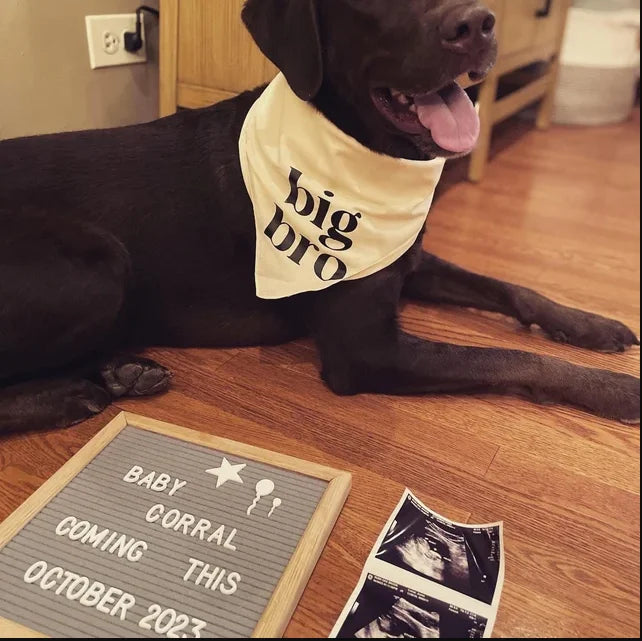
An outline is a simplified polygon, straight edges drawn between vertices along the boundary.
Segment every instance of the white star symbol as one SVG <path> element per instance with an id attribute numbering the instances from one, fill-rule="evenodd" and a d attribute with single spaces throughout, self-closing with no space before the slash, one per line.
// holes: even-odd
<path id="1" fill-rule="evenodd" d="M 242 484 L 244 482 L 239 475 L 239 472 L 246 467 L 246 464 L 239 464 L 233 465 L 224 457 L 222 460 L 222 464 L 217 468 L 213 468 L 206 470 L 206 473 L 211 474 L 217 477 L 216 488 L 218 488 L 229 480 Z"/>

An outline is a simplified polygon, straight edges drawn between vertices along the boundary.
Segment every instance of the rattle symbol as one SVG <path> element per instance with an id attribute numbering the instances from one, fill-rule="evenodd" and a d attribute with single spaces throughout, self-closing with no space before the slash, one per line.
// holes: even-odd
<path id="1" fill-rule="evenodd" d="M 251 505 L 247 509 L 246 514 L 249 516 L 252 511 L 256 506 L 261 498 L 270 495 L 274 491 L 275 487 L 274 482 L 268 479 L 264 479 L 257 482 L 255 489 L 256 495 Z"/>

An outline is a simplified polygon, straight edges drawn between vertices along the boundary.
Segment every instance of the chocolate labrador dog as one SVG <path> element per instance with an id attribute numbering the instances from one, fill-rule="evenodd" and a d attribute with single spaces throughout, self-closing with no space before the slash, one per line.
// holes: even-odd
<path id="1" fill-rule="evenodd" d="M 0 431 L 71 425 L 101 411 L 116 397 L 157 393 L 169 387 L 169 372 L 159 364 L 127 353 L 127 349 L 152 345 L 193 346 L 238 346 L 281 343 L 306 334 L 313 336 L 321 355 L 323 380 L 337 394 L 521 393 L 536 401 L 571 404 L 605 417 L 633 423 L 639 420 L 639 379 L 607 371 L 583 368 L 532 353 L 458 346 L 422 340 L 401 330 L 396 319 L 400 297 L 478 308 L 513 316 L 527 326 L 538 325 L 556 341 L 614 353 L 639 343 L 635 335 L 621 323 L 557 304 L 530 290 L 471 273 L 422 251 L 421 236 L 398 261 L 367 277 L 337 284 L 324 290 L 271 301 L 256 298 L 254 272 L 255 231 L 252 210 L 239 165 L 238 138 L 247 112 L 263 91 L 262 87 L 206 109 L 187 111 L 141 126 L 5 140 L 0 145 Z M 415 160 L 456 155 L 451 136 L 475 125 L 455 78 L 466 73 L 479 81 L 497 57 L 493 15 L 475 0 L 247 0 L 242 18 L 262 51 L 282 70 L 292 90 L 355 140 L 381 154 Z"/>

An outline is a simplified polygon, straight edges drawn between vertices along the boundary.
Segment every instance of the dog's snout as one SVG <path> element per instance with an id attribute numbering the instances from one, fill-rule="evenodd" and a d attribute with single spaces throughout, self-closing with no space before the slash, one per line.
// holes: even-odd
<path id="1" fill-rule="evenodd" d="M 481 51 L 494 40 L 496 19 L 493 13 L 481 5 L 476 4 L 457 8 L 448 13 L 441 24 L 440 33 L 444 48 L 461 54 L 475 54 Z"/>

